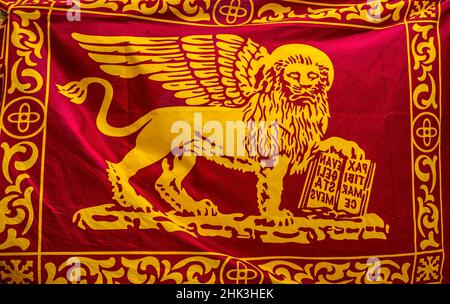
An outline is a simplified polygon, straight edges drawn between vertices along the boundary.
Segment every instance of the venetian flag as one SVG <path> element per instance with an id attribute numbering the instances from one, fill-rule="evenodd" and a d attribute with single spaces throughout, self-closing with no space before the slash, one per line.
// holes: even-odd
<path id="1" fill-rule="evenodd" d="M 18 1 L 2 0 L 0 4 L 2 11 L 0 67 L 1 71 L 0 160 L 0 283 L 450 283 L 450 270 L 445 250 L 449 245 L 450 173 L 450 107 L 446 93 L 450 87 L 450 1 L 406 0 L 310 1 L 234 0 L 160 0 Z"/>

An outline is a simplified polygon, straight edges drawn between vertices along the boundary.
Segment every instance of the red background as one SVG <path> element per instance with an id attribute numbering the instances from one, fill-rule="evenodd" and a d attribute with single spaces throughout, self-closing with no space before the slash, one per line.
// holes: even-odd
<path id="1" fill-rule="evenodd" d="M 49 103 L 45 171 L 43 222 L 43 251 L 200 251 L 219 252 L 239 257 L 281 255 L 300 256 L 357 256 L 414 252 L 411 179 L 410 104 L 408 78 L 408 63 L 405 27 L 401 25 L 382 30 L 371 30 L 328 26 L 288 25 L 274 25 L 228 28 L 185 26 L 160 23 L 146 23 L 117 18 L 83 15 L 82 22 L 68 23 L 64 15 L 53 14 L 52 18 L 50 99 Z M 247 37 L 273 51 L 278 46 L 289 43 L 304 43 L 319 48 L 329 55 L 334 64 L 335 80 L 329 95 L 331 118 L 326 137 L 337 136 L 357 142 L 365 151 L 368 158 L 376 162 L 377 166 L 368 212 L 378 214 L 390 227 L 387 240 L 336 241 L 330 240 L 307 244 L 270 244 L 255 240 L 230 239 L 205 237 L 193 238 L 183 233 L 170 233 L 154 230 L 83 231 L 71 222 L 73 214 L 80 209 L 112 202 L 111 185 L 107 179 L 105 159 L 117 163 L 135 145 L 135 136 L 123 138 L 108 138 L 97 130 L 95 122 L 104 91 L 101 87 L 90 86 L 88 100 L 82 105 L 74 105 L 57 92 L 55 84 L 63 84 L 86 77 L 103 77 L 114 85 L 114 99 L 108 121 L 115 126 L 127 125 L 143 114 L 157 107 L 179 105 L 184 103 L 144 76 L 128 80 L 106 74 L 69 35 L 73 32 L 95 35 L 178 36 L 218 33 L 229 33 Z M 248 214 L 257 214 L 255 176 L 232 171 L 200 159 L 185 181 L 185 186 L 195 198 L 211 198 L 222 212 L 242 212 Z M 160 208 L 167 208 L 153 186 L 161 171 L 158 163 L 138 173 L 133 182 L 139 192 Z M 302 190 L 304 176 L 286 177 L 282 204 L 295 211 Z M 444 136 L 448 136 L 448 129 L 444 124 Z M 443 163 L 443 169 L 449 168 L 449 163 Z M 444 190 L 444 198 L 449 196 L 448 190 Z M 91 26 L 96 21 L 101 27 Z"/>

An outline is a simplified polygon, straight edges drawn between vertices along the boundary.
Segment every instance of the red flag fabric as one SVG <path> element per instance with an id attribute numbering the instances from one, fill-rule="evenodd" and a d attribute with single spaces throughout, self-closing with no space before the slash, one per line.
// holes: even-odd
<path id="1" fill-rule="evenodd" d="M 1 84 L 0 282 L 15 283 L 450 283 L 450 270 L 445 251 L 448 244 L 450 181 L 449 111 L 447 91 L 449 84 L 450 1 L 384 0 L 352 1 L 306 1 L 236 0 L 198 1 L 170 0 L 9 1 L 0 1 L 6 17 L 1 28 Z"/>

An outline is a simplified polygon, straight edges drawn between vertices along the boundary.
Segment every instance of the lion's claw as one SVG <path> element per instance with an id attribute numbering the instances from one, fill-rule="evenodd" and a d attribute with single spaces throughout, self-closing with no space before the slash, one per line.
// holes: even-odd
<path id="1" fill-rule="evenodd" d="M 353 146 L 352 144 L 350 153 L 345 153 L 345 150 L 343 153 L 352 159 L 361 160 L 365 159 L 365 154 L 364 150 L 363 150 L 355 143 L 354 142 L 355 146 Z M 353 143 L 352 141 L 351 143 Z"/>
<path id="2" fill-rule="evenodd" d="M 294 217 L 291 211 L 290 211 L 286 209 L 282 209 L 284 210 L 273 211 L 264 215 L 267 219 L 268 223 L 269 222 L 273 221 L 277 226 L 289 226 L 294 224 Z"/>
<path id="3" fill-rule="evenodd" d="M 78 211 L 73 215 L 72 222 L 77 225 L 80 229 L 85 230 L 87 229 L 86 224 L 87 224 L 85 218 L 84 220 L 83 214 L 80 209 L 80 211 Z"/>
<path id="4" fill-rule="evenodd" d="M 183 206 L 182 210 L 188 212 L 195 214 L 193 215 L 202 216 L 215 216 L 219 213 L 218 208 L 217 206 L 212 203 L 213 202 L 208 199 L 204 199 L 202 200 L 194 203 L 194 204 L 187 206 Z"/>

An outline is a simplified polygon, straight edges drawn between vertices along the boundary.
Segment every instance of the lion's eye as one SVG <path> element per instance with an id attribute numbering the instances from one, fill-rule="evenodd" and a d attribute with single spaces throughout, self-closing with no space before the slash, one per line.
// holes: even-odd
<path id="1" fill-rule="evenodd" d="M 313 80 L 319 77 L 320 76 L 316 73 L 314 72 L 310 72 L 307 74 L 310 80 Z"/>
<path id="2" fill-rule="evenodd" d="M 295 72 L 291 72 L 286 75 L 291 78 L 298 79 L 299 77 L 299 73 Z"/>

